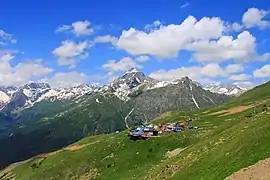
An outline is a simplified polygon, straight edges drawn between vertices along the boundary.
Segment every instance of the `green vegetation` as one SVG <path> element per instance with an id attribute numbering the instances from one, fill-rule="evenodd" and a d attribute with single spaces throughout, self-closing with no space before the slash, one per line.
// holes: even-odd
<path id="1" fill-rule="evenodd" d="M 228 104 L 232 104 L 233 105 L 250 103 L 270 98 L 270 81 L 262 85 L 255 87 L 252 89 L 246 92 L 239 97 L 231 100 Z"/>
<path id="2" fill-rule="evenodd" d="M 108 133 L 122 130 L 126 128 L 123 116 L 129 112 L 129 106 L 114 96 L 108 95 L 110 94 L 102 96 L 98 94 L 94 94 L 91 96 L 87 96 L 77 103 L 53 102 L 54 103 L 46 102 L 42 102 L 31 108 L 26 110 L 17 120 L 18 123 L 12 125 L 13 127 L 0 133 L 0 142 L 1 146 L 0 151 L 0 168 L 17 161 L 24 160 L 40 153 L 51 151 L 61 148 L 77 141 L 86 136 Z M 103 103 L 97 103 L 96 101 L 97 97 Z"/>
<path id="3" fill-rule="evenodd" d="M 189 115 L 195 115 L 201 118 L 190 123 L 200 128 L 197 130 L 187 131 L 169 134 L 158 138 L 154 138 L 146 140 L 134 141 L 129 140 L 126 131 L 104 135 L 93 136 L 85 138 L 72 145 L 71 147 L 46 156 L 37 156 L 22 164 L 17 166 L 13 165 L 0 173 L 0 179 L 7 179 L 7 177 L 13 177 L 20 180 L 70 179 L 78 179 L 85 180 L 90 179 L 105 180 L 118 179 L 116 180 L 145 179 L 184 179 L 195 180 L 199 179 L 214 180 L 223 179 L 238 170 L 245 167 L 253 164 L 262 159 L 270 157 L 270 145 L 269 141 L 270 135 L 270 125 L 269 121 L 270 113 L 270 95 L 269 88 L 270 82 L 248 92 L 224 105 L 207 112 L 206 110 L 195 112 L 187 112 L 183 113 L 179 112 L 170 113 L 166 116 L 155 119 L 152 123 L 169 122 L 177 120 L 183 120 Z M 212 114 L 221 110 L 238 107 L 240 105 L 252 104 L 257 100 L 256 114 L 253 113 L 253 108 L 246 109 L 245 111 L 223 115 L 227 112 Z"/>

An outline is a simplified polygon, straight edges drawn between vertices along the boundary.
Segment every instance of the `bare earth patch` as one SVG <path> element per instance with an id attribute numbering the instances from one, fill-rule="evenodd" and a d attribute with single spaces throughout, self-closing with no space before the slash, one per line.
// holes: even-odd
<path id="1" fill-rule="evenodd" d="M 229 115 L 239 113 L 251 108 L 255 106 L 254 105 L 251 105 L 247 106 L 241 106 L 235 107 L 224 111 L 226 112 L 222 113 L 223 114 L 218 117 L 220 117 Z"/>
<path id="2" fill-rule="evenodd" d="M 254 107 L 255 106 L 260 105 L 264 103 L 269 101 L 270 99 L 266 99 L 266 100 L 256 102 L 255 104 L 252 104 L 244 106 L 239 106 L 235 107 L 225 110 L 223 110 L 215 112 L 208 114 L 207 114 L 208 112 L 207 111 L 203 113 L 205 113 L 206 114 L 202 116 L 218 115 L 219 115 L 219 117 L 225 116 L 233 114 L 236 114 L 242 112 L 246 110 Z"/>
<path id="3" fill-rule="evenodd" d="M 269 180 L 270 178 L 270 158 L 264 160 L 262 160 L 257 163 L 253 165 L 242 169 L 237 172 L 234 173 L 230 176 L 225 179 L 228 180 L 265 180 Z"/>

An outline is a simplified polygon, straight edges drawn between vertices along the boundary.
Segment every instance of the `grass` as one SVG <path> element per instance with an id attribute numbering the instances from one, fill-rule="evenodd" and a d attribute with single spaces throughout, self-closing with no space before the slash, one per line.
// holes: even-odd
<path id="1" fill-rule="evenodd" d="M 193 126 L 199 126 L 198 130 L 187 131 L 176 133 L 172 133 L 161 137 L 138 141 L 132 141 L 127 138 L 127 131 L 105 135 L 91 136 L 83 139 L 72 145 L 77 146 L 86 145 L 77 151 L 64 150 L 46 158 L 36 157 L 24 164 L 17 166 L 9 172 L 14 175 L 15 179 L 23 180 L 72 179 L 86 179 L 109 180 L 113 179 L 122 180 L 139 179 L 137 180 L 150 179 L 184 179 L 195 180 L 199 179 L 214 180 L 224 179 L 235 171 L 255 163 L 270 156 L 270 145 L 269 141 L 270 135 L 270 118 L 270 101 L 265 102 L 257 106 L 256 111 L 256 115 L 250 116 L 253 112 L 253 108 L 237 114 L 232 114 L 227 116 L 209 115 L 212 112 L 244 104 L 255 101 L 261 101 L 268 98 L 257 94 L 261 91 L 265 91 L 265 87 L 269 86 L 269 83 L 259 88 L 246 93 L 238 98 L 240 101 L 234 100 L 205 114 L 204 110 L 195 112 L 201 119 L 191 122 Z M 185 119 L 186 116 L 195 114 L 191 112 L 180 113 L 176 112 L 153 120 L 154 123 L 172 122 L 178 120 Z M 170 157 L 166 156 L 167 152 L 182 148 L 180 153 Z"/>

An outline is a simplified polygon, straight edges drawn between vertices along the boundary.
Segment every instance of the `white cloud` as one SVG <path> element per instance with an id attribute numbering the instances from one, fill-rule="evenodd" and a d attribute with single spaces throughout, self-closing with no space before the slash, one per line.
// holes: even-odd
<path id="1" fill-rule="evenodd" d="M 237 32 L 241 31 L 244 27 L 242 27 L 244 26 L 238 23 L 233 23 L 231 26 L 232 30 L 236 31 Z"/>
<path id="2" fill-rule="evenodd" d="M 202 67 L 193 66 L 189 66 L 191 67 L 184 67 L 173 69 L 167 71 L 163 69 L 153 72 L 150 74 L 148 75 L 151 77 L 158 80 L 167 81 L 178 79 L 183 77 L 187 76 L 193 80 L 197 81 L 203 84 L 208 84 L 214 82 L 214 81 L 207 77 L 201 74 Z"/>
<path id="3" fill-rule="evenodd" d="M 187 2 L 185 3 L 182 5 L 181 4 L 181 9 L 185 8 L 191 4 L 188 2 Z"/>
<path id="4" fill-rule="evenodd" d="M 158 20 L 151 24 L 147 24 L 144 31 L 136 29 L 132 27 L 129 29 L 123 31 L 118 39 L 114 37 L 108 36 L 101 42 L 110 42 L 120 49 L 124 50 L 132 55 L 151 55 L 160 58 L 176 58 L 181 50 L 186 50 L 193 53 L 192 60 L 203 62 L 219 62 L 231 60 L 247 62 L 252 61 L 262 61 L 270 58 L 269 53 L 259 55 L 256 51 L 256 38 L 248 31 L 240 31 L 246 28 L 246 26 L 238 23 L 229 23 L 224 21 L 217 17 L 204 17 L 199 20 L 192 16 L 188 16 L 181 24 L 174 24 L 164 25 Z M 231 31 L 231 29 L 240 33 L 235 37 L 230 35 Z M 244 18 L 246 24 L 252 22 L 246 19 L 248 18 Z M 265 11 L 258 11 L 263 15 L 267 12 Z M 253 11 L 251 9 L 244 14 L 248 14 Z M 262 24 L 262 19 L 259 24 Z"/>
<path id="5" fill-rule="evenodd" d="M 225 71 L 226 69 L 226 72 L 230 74 L 231 73 L 236 73 L 244 71 L 244 66 L 240 64 L 230 64 L 226 67 Z"/>
<path id="6" fill-rule="evenodd" d="M 169 58 L 176 57 L 181 49 L 185 49 L 188 44 L 194 41 L 203 40 L 207 40 L 211 38 L 218 38 L 224 33 L 225 27 L 223 21 L 219 18 L 215 17 L 211 18 L 205 17 L 198 21 L 195 17 L 189 16 L 179 25 L 175 24 L 171 24 L 166 26 L 162 26 L 158 29 L 150 32 L 146 32 L 131 28 L 128 30 L 124 30 L 121 35 L 116 44 L 119 48 L 123 49 L 129 53 L 135 55 L 140 55 L 144 54 L 156 56 L 160 58 Z"/>
<path id="7" fill-rule="evenodd" d="M 123 58 L 119 61 L 113 60 L 109 60 L 106 64 L 102 65 L 102 69 L 103 68 L 110 72 L 125 71 L 126 71 L 132 68 L 142 68 L 142 66 L 140 65 L 135 61 L 131 58 L 129 57 L 125 57 Z"/>
<path id="8" fill-rule="evenodd" d="M 0 58 L 0 84 L 3 85 L 13 85 L 17 86 L 27 83 L 32 80 L 43 77 L 48 74 L 52 72 L 53 70 L 49 68 L 42 65 L 39 60 L 30 60 L 29 59 L 27 63 L 19 63 L 14 66 L 11 65 L 11 60 L 15 57 L 10 54 L 6 54 L 1 57 Z"/>
<path id="9" fill-rule="evenodd" d="M 230 80 L 239 81 L 243 81 L 248 79 L 248 75 L 246 74 L 239 74 L 237 75 L 233 75 L 229 78 Z"/>
<path id="10" fill-rule="evenodd" d="M 12 35 L 7 33 L 4 31 L 0 29 L 0 45 L 6 45 L 8 43 L 17 43 L 17 40 L 13 38 L 13 36 Z"/>
<path id="11" fill-rule="evenodd" d="M 232 36 L 221 36 L 218 40 L 214 40 L 208 41 L 210 40 L 198 41 L 194 42 L 188 46 L 187 50 L 188 49 L 195 52 L 193 55 L 193 59 L 197 61 L 203 62 L 204 61 L 214 61 L 218 62 L 233 59 L 237 60 L 246 61 L 253 57 L 255 53 L 255 45 L 256 47 L 255 41 L 256 41 L 255 37 L 251 35 L 248 31 L 244 31 L 238 35 L 236 39 L 235 38 L 234 40 Z"/>
<path id="12" fill-rule="evenodd" d="M 84 36 L 91 35 L 94 31 L 94 29 L 90 27 L 91 25 L 91 23 L 90 22 L 86 20 L 87 21 L 79 21 L 75 22 L 70 25 L 63 25 L 57 28 L 56 32 L 70 32 L 76 35 L 77 36 Z"/>
<path id="13" fill-rule="evenodd" d="M 270 22 L 265 20 L 263 20 L 270 12 L 270 11 L 260 10 L 256 8 L 249 8 L 244 14 L 242 18 L 243 25 L 247 28 L 258 27 L 262 29 L 269 28 L 270 28 Z"/>
<path id="14" fill-rule="evenodd" d="M 253 75 L 254 77 L 259 78 L 270 77 L 270 65 L 266 65 L 261 68 L 254 71 L 253 70 Z"/>
<path id="15" fill-rule="evenodd" d="M 113 44 L 115 44 L 117 42 L 117 38 L 113 36 L 109 35 L 104 35 L 106 36 L 99 36 L 94 39 L 94 42 L 97 43 L 109 43 L 109 42 Z"/>
<path id="16" fill-rule="evenodd" d="M 265 61 L 270 60 L 270 53 L 266 53 L 260 56 L 257 55 L 256 57 L 255 55 L 253 59 L 256 61 Z"/>
<path id="17" fill-rule="evenodd" d="M 81 73 L 74 71 L 70 71 L 72 72 L 62 73 L 56 73 L 52 78 L 48 80 L 49 84 L 53 87 L 70 87 L 80 85 L 85 83 L 87 79 L 87 75 L 83 74 L 85 73 Z"/>
<path id="18" fill-rule="evenodd" d="M 166 80 L 164 81 L 178 79 L 182 77 L 187 76 L 193 80 L 197 81 L 201 83 L 206 84 L 214 82 L 213 78 L 220 77 L 228 77 L 230 74 L 239 72 L 243 71 L 243 68 L 239 67 L 241 66 L 236 64 L 231 64 L 224 68 L 219 65 L 219 64 L 215 63 L 211 63 L 204 66 L 194 66 L 175 68 L 177 69 L 166 70 L 162 69 L 151 73 L 149 76 L 156 79 L 161 80 Z"/>
<path id="19" fill-rule="evenodd" d="M 78 60 L 84 59 L 88 57 L 88 52 L 85 51 L 89 48 L 89 43 L 86 41 L 78 43 L 71 41 L 67 40 L 69 41 L 63 41 L 61 45 L 58 47 L 54 49 L 52 53 L 58 58 L 58 64 L 72 67 L 75 67 Z"/>
<path id="20" fill-rule="evenodd" d="M 144 55 L 140 56 L 139 56 L 135 58 L 135 61 L 140 62 L 145 62 L 151 59 L 149 58 L 151 57 Z"/>
<path id="21" fill-rule="evenodd" d="M 215 63 L 210 63 L 212 64 L 208 64 L 201 69 L 201 74 L 205 76 L 213 77 L 217 77 L 220 76 L 225 77 L 226 75 L 225 71 L 217 64 Z"/>

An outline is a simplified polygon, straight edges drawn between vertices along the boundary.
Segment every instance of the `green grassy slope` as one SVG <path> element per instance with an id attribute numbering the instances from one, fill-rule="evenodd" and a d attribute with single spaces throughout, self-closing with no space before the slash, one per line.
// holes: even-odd
<path id="1" fill-rule="evenodd" d="M 21 180 L 35 179 L 39 180 L 46 179 L 100 179 L 105 180 L 116 179 L 120 180 L 141 179 L 199 179 L 214 180 L 223 179 L 239 169 L 251 165 L 264 158 L 270 157 L 270 145 L 269 141 L 270 135 L 270 100 L 257 105 L 256 115 L 250 116 L 253 111 L 253 107 L 242 112 L 225 116 L 220 116 L 219 114 L 211 115 L 211 112 L 206 113 L 203 111 L 197 112 L 200 119 L 191 123 L 201 128 L 197 130 L 176 133 L 172 133 L 162 137 L 139 141 L 134 142 L 129 140 L 126 135 L 127 131 L 111 134 L 88 137 L 72 145 L 73 150 L 68 149 L 60 151 L 45 158 L 38 156 L 21 165 L 15 166 L 11 166 L 5 170 L 0 172 L 0 179 L 6 179 L 10 177 Z M 214 110 L 214 111 L 257 101 L 261 102 L 269 97 L 270 93 L 267 91 L 268 83 L 248 92 L 234 100 Z M 157 118 L 152 122 L 168 122 L 183 119 L 188 115 L 193 115 L 192 111 L 185 113 L 172 113 L 162 118 Z"/>
<path id="2" fill-rule="evenodd" d="M 239 97 L 231 100 L 228 104 L 242 104 L 249 103 L 261 100 L 268 99 L 270 98 L 270 81 L 262 85 L 255 87 L 252 89 L 246 92 Z"/>
<path id="3" fill-rule="evenodd" d="M 107 95 L 101 96 L 98 94 L 90 96 L 86 96 L 82 102 L 69 104 L 61 102 L 52 104 L 53 103 L 46 103 L 42 102 L 31 109 L 27 109 L 22 116 L 25 121 L 17 120 L 18 124 L 14 124 L 14 127 L 0 133 L 0 142 L 1 146 L 0 151 L 0 168 L 19 160 L 24 160 L 38 154 L 58 149 L 69 144 L 73 143 L 86 136 L 113 132 L 122 130 L 126 128 L 123 116 L 129 112 L 128 104 L 124 104 L 119 99 L 114 96 Z M 102 103 L 97 103 L 95 98 L 99 98 Z M 42 112 L 43 109 L 47 110 L 46 112 Z"/>

